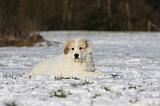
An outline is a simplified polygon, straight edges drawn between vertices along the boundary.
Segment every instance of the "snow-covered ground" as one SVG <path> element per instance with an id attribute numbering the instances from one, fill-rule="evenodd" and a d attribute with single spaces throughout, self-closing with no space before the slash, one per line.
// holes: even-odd
<path id="1" fill-rule="evenodd" d="M 160 33 L 128 33 L 118 32 L 114 33 L 110 32 L 65 32 L 43 32 L 44 37 L 49 41 L 47 46 L 26 47 L 18 48 L 14 47 L 0 48 L 0 106 L 57 106 L 133 106 L 160 106 Z M 47 58 L 63 53 L 64 42 L 68 39 L 76 36 L 80 36 L 88 39 L 92 41 L 93 45 L 94 56 L 94 60 L 98 71 L 104 71 L 113 77 L 91 78 L 75 78 L 77 77 L 69 78 L 58 77 L 40 76 L 35 79 L 28 79 L 23 76 L 24 72 L 29 72 L 34 65 L 39 62 Z"/>

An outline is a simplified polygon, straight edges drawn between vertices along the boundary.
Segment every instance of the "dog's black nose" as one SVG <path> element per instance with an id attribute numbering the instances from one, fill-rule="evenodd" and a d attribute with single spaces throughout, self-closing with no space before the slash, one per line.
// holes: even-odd
<path id="1" fill-rule="evenodd" d="M 75 53 L 77 54 L 74 54 L 75 59 L 78 59 L 79 58 L 79 54 Z"/>

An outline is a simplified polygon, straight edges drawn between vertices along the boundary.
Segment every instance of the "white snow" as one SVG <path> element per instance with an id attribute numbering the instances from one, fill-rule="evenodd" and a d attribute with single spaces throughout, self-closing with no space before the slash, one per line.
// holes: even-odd
<path id="1" fill-rule="evenodd" d="M 72 31 L 68 32 L 64 31 L 56 32 L 42 32 L 43 36 L 48 40 L 50 46 L 47 46 L 47 44 L 43 44 L 43 46 L 27 47 L 15 48 L 17 47 L 10 47 L 0 48 L 0 106 L 7 106 L 7 104 L 14 104 L 14 103 L 18 106 L 85 106 L 160 106 L 160 33 L 149 33 L 139 32 L 135 33 L 119 32 L 96 32 Z M 70 38 L 80 36 L 88 39 L 92 41 L 93 45 L 94 56 L 94 60 L 96 64 L 96 70 L 103 71 L 113 76 L 114 77 L 90 78 L 56 78 L 53 76 L 40 76 L 35 79 L 28 79 L 23 77 L 24 73 L 29 72 L 34 65 L 39 62 L 56 55 L 63 53 L 63 49 L 65 41 Z"/>

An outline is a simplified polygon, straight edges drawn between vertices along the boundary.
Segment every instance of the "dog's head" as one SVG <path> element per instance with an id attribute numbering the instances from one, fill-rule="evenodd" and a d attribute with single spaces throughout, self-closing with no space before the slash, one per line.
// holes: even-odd
<path id="1" fill-rule="evenodd" d="M 81 38 L 74 40 L 68 40 L 65 47 L 64 52 L 64 54 L 69 56 L 71 58 L 76 62 L 82 62 L 86 61 L 88 55 L 92 53 L 91 47 L 91 43 L 88 41 L 90 40 L 80 39 Z"/>

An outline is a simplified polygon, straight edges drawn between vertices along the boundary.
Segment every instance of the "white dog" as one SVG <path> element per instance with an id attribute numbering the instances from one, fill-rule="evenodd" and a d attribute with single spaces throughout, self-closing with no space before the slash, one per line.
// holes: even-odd
<path id="1" fill-rule="evenodd" d="M 67 77 L 76 76 L 84 77 L 85 76 L 98 76 L 98 74 L 99 73 L 95 72 L 95 67 L 92 56 L 92 52 L 91 45 L 89 41 L 84 39 L 77 39 L 75 40 L 68 40 L 65 48 L 64 49 L 64 53 L 60 55 L 55 58 L 52 58 L 40 63 L 34 67 L 32 71 L 31 72 L 32 75 L 48 75 L 63 76 Z"/>

